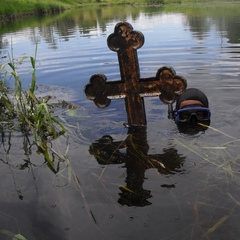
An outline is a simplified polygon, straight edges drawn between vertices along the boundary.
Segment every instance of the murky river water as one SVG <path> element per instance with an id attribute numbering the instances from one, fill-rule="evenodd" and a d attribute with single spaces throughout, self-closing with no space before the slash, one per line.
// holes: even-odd
<path id="1" fill-rule="evenodd" d="M 68 133 L 53 146 L 64 155 L 67 150 L 68 161 L 64 162 L 58 161 L 59 171 L 55 176 L 33 146 L 27 155 L 24 151 L 24 140 L 19 133 L 4 132 L 0 146 L 0 170 L 1 174 L 0 189 L 0 239 L 10 239 L 18 233 L 30 240 L 63 239 L 128 239 L 169 239 L 173 240 L 200 239 L 239 239 L 240 195 L 240 159 L 239 154 L 240 108 L 239 104 L 240 82 L 240 4 L 234 3 L 223 7 L 206 5 L 192 7 L 182 6 L 160 7 L 131 7 L 127 6 L 94 8 L 65 12 L 59 15 L 25 20 L 0 27 L 0 48 L 1 64 L 5 63 L 9 52 L 13 49 L 14 58 L 18 61 L 24 56 L 33 56 L 37 41 L 37 81 L 39 94 L 54 96 L 53 101 L 64 100 L 75 104 L 79 107 L 75 110 L 62 109 L 57 114 L 66 121 Z M 117 55 L 107 48 L 107 38 L 119 21 L 126 21 L 145 35 L 145 43 L 138 53 L 141 77 L 153 77 L 160 66 L 171 66 L 188 81 L 188 87 L 200 88 L 208 97 L 212 114 L 210 129 L 189 134 L 182 133 L 175 123 L 167 117 L 167 106 L 154 97 L 144 99 L 148 124 L 147 131 L 139 134 L 131 134 L 123 125 L 127 120 L 123 99 L 112 101 L 108 108 L 99 109 L 85 97 L 83 90 L 92 75 L 100 72 L 105 74 L 110 81 L 119 80 L 120 76 Z M 25 88 L 29 86 L 30 78 L 27 74 L 31 64 L 26 60 L 17 67 Z M 139 145 L 143 155 L 135 152 L 135 145 Z M 108 143 L 113 137 L 113 144 L 105 148 Z M 112 136 L 100 140 L 105 135 Z"/>

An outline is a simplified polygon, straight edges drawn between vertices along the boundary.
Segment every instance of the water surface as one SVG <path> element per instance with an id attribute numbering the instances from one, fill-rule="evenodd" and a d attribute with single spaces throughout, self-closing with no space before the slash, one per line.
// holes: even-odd
<path id="1" fill-rule="evenodd" d="M 58 162 L 60 169 L 57 175 L 53 174 L 33 147 L 29 153 L 24 152 L 24 140 L 20 133 L 3 131 L 0 156 L 1 184 L 0 233 L 1 239 L 11 239 L 11 235 L 19 233 L 28 239 L 144 239 L 233 239 L 238 239 L 240 233 L 238 225 L 239 213 L 239 128 L 240 108 L 238 102 L 239 98 L 240 54 L 240 5 L 236 3 L 223 6 L 196 5 L 197 7 L 176 6 L 168 7 L 134 7 L 126 6 L 83 9 L 65 12 L 59 15 L 24 20 L 0 27 L 0 48 L 1 64 L 5 63 L 12 47 L 16 62 L 24 56 L 33 56 L 37 42 L 37 78 L 39 94 L 51 94 L 55 101 L 62 100 L 72 102 L 79 107 L 75 110 L 61 109 L 56 113 L 67 122 L 69 131 L 67 135 L 55 143 L 55 148 L 64 154 L 69 143 L 67 155 L 70 162 Z M 201 89 L 208 96 L 212 113 L 210 129 L 189 134 L 182 133 L 175 123 L 167 117 L 167 106 L 154 97 L 145 99 L 146 112 L 148 124 L 146 132 L 131 135 L 123 125 L 127 120 L 123 100 L 112 101 L 107 109 L 99 109 L 90 101 L 86 99 L 83 90 L 92 75 L 96 73 L 103 73 L 112 81 L 120 79 L 119 67 L 116 53 L 107 48 L 107 38 L 119 21 L 127 21 L 136 29 L 145 35 L 145 43 L 138 53 L 141 77 L 153 77 L 160 66 L 171 66 L 188 81 L 188 87 L 195 87 Z M 114 140 L 113 149 L 106 151 L 103 159 L 96 158 L 99 145 L 111 140 L 97 141 L 105 135 L 110 135 Z M 30 81 L 30 62 L 26 61 L 17 68 L 24 81 L 24 87 L 28 88 Z M 145 155 L 134 160 L 131 154 L 136 153 L 131 147 L 131 136 L 136 138 L 133 143 L 137 145 Z M 168 171 L 164 171 L 163 166 L 168 167 Z M 125 141 L 128 147 L 126 151 Z"/>

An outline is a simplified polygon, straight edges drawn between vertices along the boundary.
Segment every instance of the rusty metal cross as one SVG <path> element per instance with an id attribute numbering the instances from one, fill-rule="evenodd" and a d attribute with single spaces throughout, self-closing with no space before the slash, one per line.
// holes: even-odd
<path id="1" fill-rule="evenodd" d="M 131 126 L 145 126 L 147 125 L 144 103 L 144 97 L 149 96 L 159 96 L 161 101 L 167 104 L 174 102 L 179 94 L 186 89 L 187 83 L 183 77 L 177 76 L 175 71 L 173 68 L 164 66 L 159 69 L 154 77 L 146 78 L 140 78 L 140 73 L 137 53 L 137 49 L 141 48 L 144 43 L 144 35 L 138 31 L 134 31 L 132 26 L 126 22 L 121 22 L 115 25 L 114 33 L 110 34 L 107 40 L 108 46 L 111 50 L 117 52 L 121 76 L 121 80 L 115 81 L 107 81 L 105 74 L 95 74 L 91 76 L 89 84 L 86 85 L 84 90 L 87 98 L 94 101 L 97 107 L 103 108 L 109 106 L 112 99 L 124 98 L 128 119 L 128 124 Z"/>

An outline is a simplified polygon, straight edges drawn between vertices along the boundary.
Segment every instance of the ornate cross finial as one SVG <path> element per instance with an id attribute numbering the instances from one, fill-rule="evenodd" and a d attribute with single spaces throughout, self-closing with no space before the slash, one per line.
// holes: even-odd
<path id="1" fill-rule="evenodd" d="M 160 100 L 167 104 L 171 103 L 175 101 L 179 93 L 183 92 L 186 88 L 187 84 L 186 80 L 182 77 L 177 75 L 173 68 L 169 67 L 163 67 L 158 70 L 155 77 L 145 78 L 140 78 L 140 74 L 137 53 L 137 49 L 142 47 L 144 43 L 144 37 L 142 33 L 138 31 L 134 31 L 131 25 L 126 22 L 120 22 L 115 27 L 114 33 L 110 34 L 107 40 L 108 46 L 111 50 L 117 52 L 121 76 L 121 80 L 107 82 L 107 77 L 103 74 L 96 74 L 90 77 L 90 82 L 85 87 L 85 93 L 87 98 L 94 101 L 97 106 L 101 108 L 109 106 L 111 99 L 125 98 L 125 102 L 128 119 L 128 124 L 131 126 L 144 126 L 147 124 L 144 104 L 144 97 L 149 96 L 160 96 Z"/>

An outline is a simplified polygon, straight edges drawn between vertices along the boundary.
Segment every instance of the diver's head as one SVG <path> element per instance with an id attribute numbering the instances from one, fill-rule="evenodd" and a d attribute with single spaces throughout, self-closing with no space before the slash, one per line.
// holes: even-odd
<path id="1" fill-rule="evenodd" d="M 176 108 L 174 112 L 174 117 L 175 121 L 179 127 L 184 129 L 195 128 L 197 127 L 198 131 L 199 131 L 198 127 L 201 126 L 197 123 L 202 123 L 208 126 L 210 123 L 211 112 L 210 112 L 208 100 L 206 96 L 203 92 L 198 89 L 194 88 L 189 88 L 181 94 L 177 100 L 176 104 Z M 202 129 L 205 130 L 207 129 Z"/>

